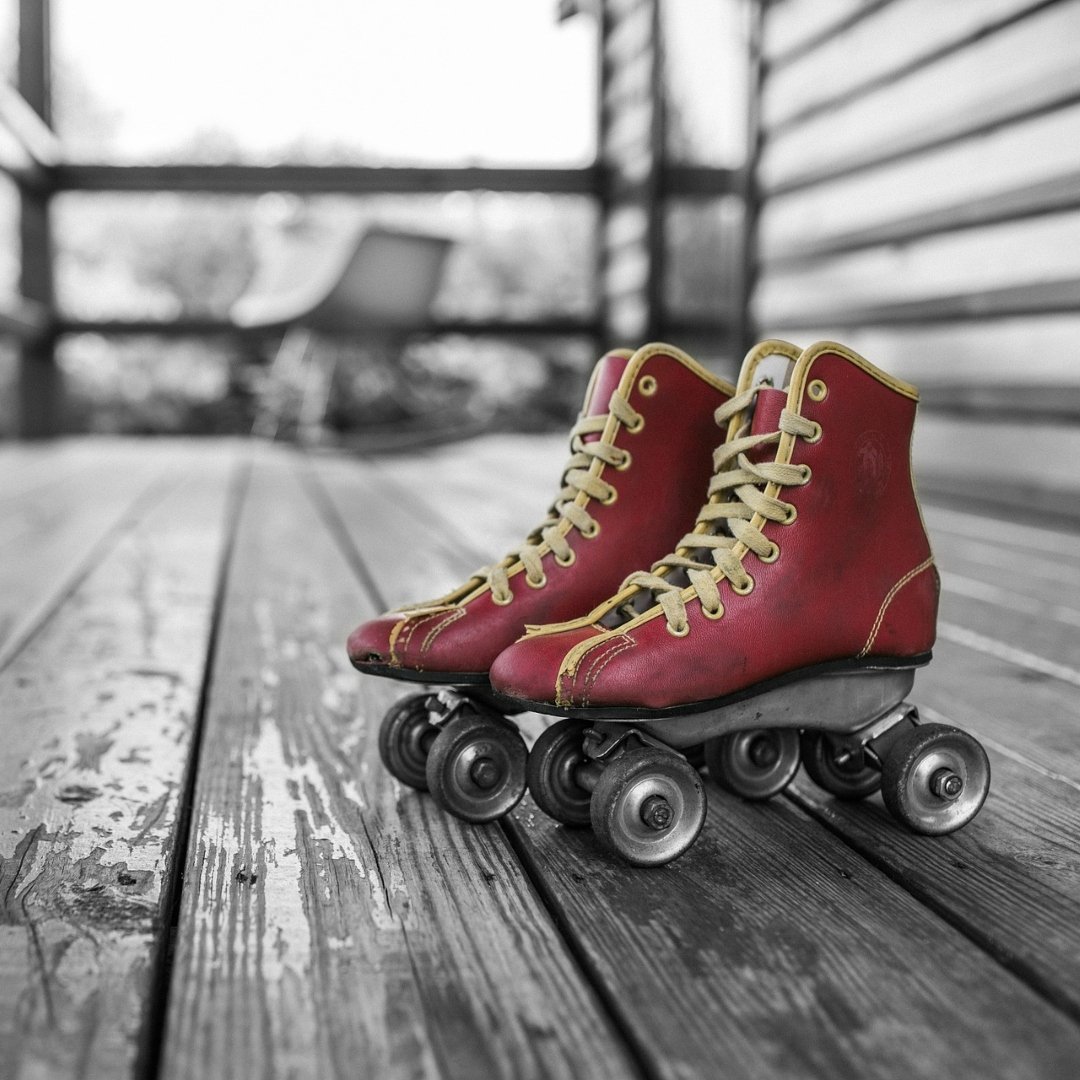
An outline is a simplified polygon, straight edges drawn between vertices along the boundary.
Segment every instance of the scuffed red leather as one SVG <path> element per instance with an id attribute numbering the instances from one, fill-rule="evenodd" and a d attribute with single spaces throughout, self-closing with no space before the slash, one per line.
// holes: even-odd
<path id="1" fill-rule="evenodd" d="M 548 585 L 535 589 L 527 586 L 524 573 L 511 576 L 512 603 L 500 607 L 487 589 L 465 602 L 382 616 L 357 628 L 349 638 L 348 649 L 352 663 L 362 671 L 367 664 L 386 665 L 416 673 L 487 673 L 496 657 L 522 634 L 526 625 L 558 622 L 584 615 L 618 588 L 628 574 L 667 553 L 693 523 L 711 476 L 712 450 L 723 438 L 713 413 L 729 397 L 672 357 L 657 353 L 644 361 L 629 397 L 632 405 L 646 420 L 641 432 L 620 428 L 614 445 L 630 451 L 633 462 L 625 472 L 606 465 L 602 477 L 617 488 L 617 499 L 610 507 L 591 499 L 587 510 L 601 528 L 593 540 L 572 529 L 567 538 L 576 560 L 568 567 L 559 566 L 550 552 L 542 560 Z M 594 381 L 589 413 L 602 413 L 628 362 L 624 356 L 605 357 Z M 650 397 L 637 389 L 642 375 L 654 375 L 659 389 Z"/>
<path id="2" fill-rule="evenodd" d="M 806 380 L 823 379 L 829 392 L 821 403 L 804 396 L 801 414 L 821 424 L 822 436 L 816 444 L 796 439 L 791 461 L 811 466 L 813 476 L 806 486 L 785 488 L 780 496 L 798 509 L 792 524 L 767 523 L 761 531 L 781 548 L 779 559 L 767 565 L 748 552 L 743 564 L 756 582 L 749 595 L 737 595 L 725 579 L 719 586 L 726 614 L 718 620 L 706 619 L 696 598 L 687 603 L 689 634 L 679 638 L 670 633 L 661 615 L 587 650 L 574 670 L 559 671 L 564 659 L 581 637 L 581 632 L 525 638 L 502 655 L 492 670 L 492 686 L 512 696 L 574 708 L 633 707 L 660 709 L 722 697 L 793 670 L 830 661 L 872 657 L 900 659 L 929 652 L 935 637 L 938 582 L 910 476 L 909 449 L 916 402 L 883 384 L 843 356 L 826 352 L 813 359 Z M 769 412 L 777 419 L 775 390 L 766 390 Z"/>

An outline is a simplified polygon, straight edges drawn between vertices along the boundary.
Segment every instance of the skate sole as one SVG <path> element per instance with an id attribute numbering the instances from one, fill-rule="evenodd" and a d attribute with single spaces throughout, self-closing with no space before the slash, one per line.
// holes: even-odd
<path id="1" fill-rule="evenodd" d="M 387 664 L 367 663 L 359 664 L 353 663 L 354 668 L 363 673 L 402 681 L 432 685 L 460 686 L 477 686 L 489 689 L 490 684 L 488 672 L 458 672 L 422 671 L 393 666 Z"/>
<path id="2" fill-rule="evenodd" d="M 797 669 L 757 683 L 729 695 L 661 708 L 634 706 L 592 706 L 586 707 L 558 706 L 550 702 L 510 697 L 494 692 L 500 703 L 511 704 L 540 713 L 589 721 L 625 721 L 638 722 L 659 721 L 714 712 L 790 685 L 824 676 L 912 670 L 927 665 L 932 657 L 932 651 L 912 657 L 833 661 Z"/>

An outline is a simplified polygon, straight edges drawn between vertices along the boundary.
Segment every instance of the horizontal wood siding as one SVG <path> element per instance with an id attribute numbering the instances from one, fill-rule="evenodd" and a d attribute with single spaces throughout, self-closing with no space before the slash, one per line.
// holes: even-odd
<path id="1" fill-rule="evenodd" d="M 836 337 L 886 368 L 919 383 L 926 411 L 942 413 L 930 423 L 963 437 L 963 465 L 935 451 L 915 454 L 921 470 L 1027 481 L 1029 471 L 993 450 L 1003 417 L 1048 437 L 1051 423 L 1060 429 L 1064 454 L 1070 425 L 1080 423 L 1080 197 L 1080 72 L 1075 45 L 1080 38 L 1080 4 L 1075 0 L 975 0 L 946 4 L 925 0 L 809 4 L 803 0 L 776 0 L 765 7 L 765 69 L 761 98 L 762 140 L 756 175 L 760 200 L 751 314 L 759 336 L 780 335 L 804 342 Z M 1052 483 L 1076 488 L 1077 481 L 1055 475 Z M 939 434 L 926 442 L 940 446 L 949 436 Z"/>

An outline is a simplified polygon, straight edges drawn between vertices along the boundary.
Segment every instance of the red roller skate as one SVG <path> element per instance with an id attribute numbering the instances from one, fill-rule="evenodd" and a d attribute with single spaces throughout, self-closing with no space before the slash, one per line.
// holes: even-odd
<path id="1" fill-rule="evenodd" d="M 669 548 L 693 521 L 710 478 L 709 452 L 721 438 L 715 411 L 726 403 L 735 389 L 671 346 L 651 343 L 635 352 L 615 351 L 600 359 L 590 382 L 581 416 L 571 433 L 571 455 L 562 474 L 561 488 L 546 518 L 519 547 L 442 598 L 389 613 L 357 627 L 348 640 L 349 659 L 362 672 L 449 688 L 405 697 L 388 712 L 380 730 L 380 752 L 387 769 L 404 784 L 430 792 L 440 805 L 466 820 L 489 821 L 508 811 L 524 793 L 527 750 L 519 731 L 493 702 L 488 675 L 493 660 L 532 623 L 548 623 L 582 614 L 616 589 L 627 574 Z"/>
<path id="2" fill-rule="evenodd" d="M 621 591 L 582 619 L 552 627 L 535 627 L 500 656 L 490 671 L 493 689 L 526 707 L 568 718 L 544 732 L 530 755 L 528 783 L 539 806 L 563 823 L 590 824 L 606 846 L 637 866 L 666 863 L 690 847 L 704 822 L 706 806 L 700 777 L 678 751 L 705 741 L 708 772 L 722 787 L 750 799 L 765 799 L 786 787 L 803 761 L 812 779 L 840 798 L 859 798 L 880 788 L 891 812 L 918 832 L 937 834 L 960 828 L 979 811 L 989 786 L 989 764 L 979 742 L 955 728 L 918 724 L 916 710 L 904 700 L 934 644 L 939 583 L 911 477 L 909 450 L 918 392 L 840 345 L 823 341 L 792 360 L 783 350 L 754 349 L 743 364 L 736 395 L 717 415 L 729 421 L 727 441 L 717 450 L 708 501 L 675 553 L 627 579 Z"/>

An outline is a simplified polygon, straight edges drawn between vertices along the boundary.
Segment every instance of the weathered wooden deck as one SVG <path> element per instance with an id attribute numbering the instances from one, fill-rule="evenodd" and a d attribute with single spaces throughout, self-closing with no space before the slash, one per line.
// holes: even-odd
<path id="1" fill-rule="evenodd" d="M 557 827 L 526 802 L 502 825 L 467 827 L 388 779 L 377 758 L 378 719 L 404 687 L 354 674 L 342 646 L 352 624 L 388 605 L 435 593 L 519 539 L 545 507 L 564 456 L 561 440 L 503 436 L 394 460 L 360 462 L 235 443 L 77 443 L 0 449 L 0 1075 L 7 1077 L 824 1077 L 1074 1077 L 1080 1074 L 1080 545 L 1077 533 L 927 501 L 944 583 L 939 648 L 912 695 L 924 714 L 977 732 L 992 756 L 993 788 L 982 814 L 962 833 L 937 840 L 904 833 L 875 800 L 842 806 L 801 778 L 788 796 L 751 806 L 710 787 L 709 823 L 692 852 L 664 870 L 631 870 L 601 855 L 590 834 Z M 485 494 L 479 478 L 494 467 L 517 480 Z"/>

